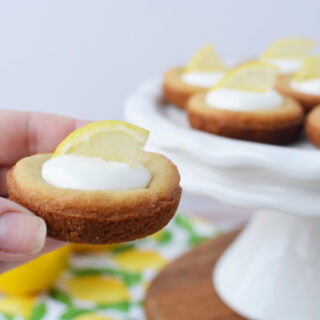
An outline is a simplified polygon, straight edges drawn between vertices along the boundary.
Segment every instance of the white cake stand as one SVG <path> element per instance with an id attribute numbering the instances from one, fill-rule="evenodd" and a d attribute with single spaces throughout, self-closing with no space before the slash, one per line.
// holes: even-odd
<path id="1" fill-rule="evenodd" d="M 214 284 L 218 293 L 224 302 L 240 314 L 250 319 L 273 320 L 310 320 L 320 319 L 320 153 L 304 139 L 288 148 L 241 141 L 220 137 L 191 129 L 183 111 L 167 105 L 162 101 L 161 86 L 161 78 L 144 83 L 126 102 L 126 116 L 128 120 L 152 131 L 148 148 L 167 154 L 178 166 L 182 177 L 182 186 L 186 190 L 215 198 L 233 205 L 255 209 L 257 212 L 242 233 L 220 259 L 213 273 Z"/>

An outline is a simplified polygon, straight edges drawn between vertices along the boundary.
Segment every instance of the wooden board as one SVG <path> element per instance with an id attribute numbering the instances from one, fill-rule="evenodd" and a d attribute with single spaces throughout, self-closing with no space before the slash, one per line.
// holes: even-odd
<path id="1" fill-rule="evenodd" d="M 215 291 L 212 282 L 212 272 L 217 259 L 241 231 L 237 231 L 202 244 L 178 259 L 169 264 L 152 282 L 147 293 L 145 304 L 145 309 L 148 320 L 231 320 L 246 319 L 238 315 L 223 303 Z"/>

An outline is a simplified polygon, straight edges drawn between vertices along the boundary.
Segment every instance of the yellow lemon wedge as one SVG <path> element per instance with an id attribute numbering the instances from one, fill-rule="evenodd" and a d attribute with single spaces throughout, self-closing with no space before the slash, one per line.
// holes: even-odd
<path id="1" fill-rule="evenodd" d="M 4 293 L 13 294 L 35 294 L 41 292 L 50 288 L 55 282 L 64 270 L 67 264 L 69 253 L 69 247 L 66 246 L 57 250 L 44 255 L 32 261 L 18 267 L 1 275 L 0 276 L 0 291 Z"/>
<path id="2" fill-rule="evenodd" d="M 131 249 L 119 253 L 114 256 L 114 261 L 118 266 L 124 270 L 132 272 L 139 272 L 143 271 L 147 269 L 154 269 L 158 270 L 162 268 L 167 263 L 166 259 L 154 251 L 150 251 L 135 249 Z"/>
<path id="3" fill-rule="evenodd" d="M 306 81 L 311 79 L 320 78 L 320 56 L 310 56 L 305 59 L 303 64 L 300 70 L 296 73 L 295 72 L 294 78 L 295 80 L 301 82 Z"/>
<path id="4" fill-rule="evenodd" d="M 315 41 L 303 38 L 288 38 L 275 42 L 268 47 L 266 51 L 262 54 L 261 58 L 268 59 L 280 59 L 285 58 L 298 59 L 302 59 L 306 57 L 316 45 Z"/>
<path id="5" fill-rule="evenodd" d="M 142 128 L 126 122 L 113 120 L 106 120 L 104 121 L 94 122 L 74 131 L 61 142 L 54 153 L 53 157 L 69 154 L 73 154 L 91 157 L 101 158 L 107 161 L 112 161 L 125 162 L 134 166 L 139 158 L 139 155 L 149 136 L 149 131 Z"/>
<path id="6" fill-rule="evenodd" d="M 3 313 L 7 314 L 11 316 L 16 316 L 25 318 L 29 318 L 30 315 L 36 300 L 34 297 L 28 296 L 8 296 L 0 299 L 0 312 Z"/>
<path id="7" fill-rule="evenodd" d="M 130 296 L 128 290 L 125 285 L 122 281 L 116 278 L 93 275 L 88 275 L 69 279 L 66 283 L 66 285 L 72 296 L 80 299 L 86 301 L 94 302 L 100 304 L 111 304 L 129 300 Z"/>
<path id="8" fill-rule="evenodd" d="M 263 62 L 248 62 L 237 67 L 229 71 L 221 81 L 210 90 L 214 90 L 223 88 L 227 88 L 255 92 L 265 92 L 272 89 L 274 85 L 278 72 L 276 67 Z"/>
<path id="9" fill-rule="evenodd" d="M 204 47 L 198 52 L 194 55 L 186 67 L 185 66 L 184 72 L 193 72 L 198 71 L 217 72 L 226 71 L 227 69 L 218 55 L 213 45 L 208 44 Z"/>

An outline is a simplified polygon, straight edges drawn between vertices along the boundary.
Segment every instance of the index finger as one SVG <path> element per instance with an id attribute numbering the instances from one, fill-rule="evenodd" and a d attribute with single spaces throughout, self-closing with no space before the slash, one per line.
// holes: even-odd
<path id="1" fill-rule="evenodd" d="M 36 153 L 49 152 L 54 151 L 58 144 L 70 133 L 77 128 L 82 126 L 88 123 L 88 121 L 78 120 L 67 117 L 50 114 L 24 112 L 7 110 L 0 110 L 0 166 L 10 166 L 16 163 L 19 159 Z"/>

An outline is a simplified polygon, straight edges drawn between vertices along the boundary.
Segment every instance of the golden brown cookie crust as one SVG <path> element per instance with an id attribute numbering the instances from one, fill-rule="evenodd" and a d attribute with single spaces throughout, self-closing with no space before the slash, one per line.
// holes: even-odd
<path id="1" fill-rule="evenodd" d="M 47 183 L 41 176 L 41 169 L 44 162 L 50 158 L 52 154 L 40 154 L 25 158 L 19 161 L 10 171 L 7 178 L 8 192 L 10 199 L 24 206 L 45 220 L 48 228 L 48 236 L 57 239 L 70 242 L 92 244 L 118 243 L 133 240 L 147 236 L 163 228 L 170 220 L 176 211 L 181 196 L 180 177 L 176 166 L 164 156 L 154 153 L 142 152 L 140 163 L 148 169 L 153 176 L 147 188 L 114 192 L 115 191 L 86 191 L 70 189 L 57 188 Z"/>
<path id="2" fill-rule="evenodd" d="M 305 126 L 307 135 L 310 141 L 316 146 L 320 148 L 320 105 L 318 105 L 309 113 L 306 119 L 306 124 Z"/>
<path id="3" fill-rule="evenodd" d="M 311 109 L 320 104 L 320 96 L 308 94 L 296 91 L 290 87 L 289 83 L 292 76 L 293 75 L 280 75 L 277 79 L 275 86 L 275 89 L 282 94 L 292 98 L 299 102 L 304 108 L 306 112 L 310 111 Z"/>
<path id="4" fill-rule="evenodd" d="M 164 79 L 163 88 L 163 92 L 165 100 L 174 105 L 182 109 L 186 109 L 187 102 L 189 98 L 193 95 L 198 92 L 204 92 L 208 89 L 202 87 L 196 86 L 191 85 L 186 83 L 181 80 L 181 76 L 183 72 L 184 68 L 182 67 L 177 67 L 170 70 L 166 72 Z"/>
<path id="5" fill-rule="evenodd" d="M 200 93 L 195 95 L 189 100 L 187 109 L 189 121 L 191 126 L 196 129 L 215 134 L 231 138 L 274 144 L 285 144 L 295 141 L 298 137 L 303 123 L 304 115 L 302 107 L 292 99 L 284 97 L 283 105 L 279 108 L 268 110 L 243 112 L 218 109 L 213 108 L 207 105 L 205 101 L 206 93 Z"/>

